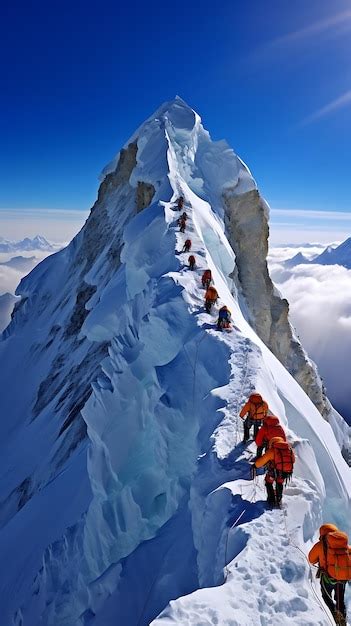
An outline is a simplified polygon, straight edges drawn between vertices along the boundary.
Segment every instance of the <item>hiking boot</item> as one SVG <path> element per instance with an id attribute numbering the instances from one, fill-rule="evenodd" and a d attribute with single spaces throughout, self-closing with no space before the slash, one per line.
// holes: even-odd
<path id="1" fill-rule="evenodd" d="M 267 502 L 269 506 L 274 507 L 275 507 L 276 503 L 276 501 L 275 492 L 272 484 L 266 482 L 265 487 L 266 485 L 267 495 Z"/>
<path id="2" fill-rule="evenodd" d="M 335 623 L 339 626 L 347 626 L 346 618 L 345 617 L 341 612 L 341 611 L 336 610 L 334 614 Z"/>

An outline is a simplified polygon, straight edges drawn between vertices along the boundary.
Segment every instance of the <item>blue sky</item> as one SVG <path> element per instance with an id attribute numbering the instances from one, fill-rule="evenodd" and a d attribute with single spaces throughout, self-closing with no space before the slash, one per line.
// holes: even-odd
<path id="1" fill-rule="evenodd" d="M 308 223 L 306 231 L 329 232 L 331 225 L 340 236 L 347 233 L 351 206 L 349 187 L 351 130 L 351 3 L 345 0 L 253 0 L 245 3 L 235 0 L 212 3 L 178 1 L 174 3 L 156 2 L 119 3 L 115 2 L 20 2 L 2 5 L 0 43 L 2 64 L 1 75 L 0 124 L 1 147 L 0 158 L 0 213 L 9 221 L 15 208 L 30 219 L 34 209 L 88 210 L 96 196 L 98 174 L 140 123 L 162 102 L 178 94 L 197 110 L 214 138 L 226 138 L 251 169 L 263 194 L 273 209 L 273 227 L 297 229 Z M 296 211 L 318 211 L 314 217 L 309 213 L 296 215 Z"/>

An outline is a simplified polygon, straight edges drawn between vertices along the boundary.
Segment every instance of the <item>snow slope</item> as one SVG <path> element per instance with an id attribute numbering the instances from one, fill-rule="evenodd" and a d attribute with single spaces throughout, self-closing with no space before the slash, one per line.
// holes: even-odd
<path id="1" fill-rule="evenodd" d="M 236 259 L 224 233 L 223 190 L 231 187 L 240 195 L 257 187 L 248 170 L 225 142 L 213 142 L 196 114 L 179 98 L 164 105 L 144 123 L 104 172 L 98 198 L 83 229 L 66 249 L 46 259 L 22 281 L 18 291 L 22 299 L 0 345 L 1 430 L 0 605 L 4 626 L 72 625 L 139 626 L 151 623 L 192 625 L 217 624 L 329 624 L 328 618 L 308 580 L 309 570 L 299 549 L 306 552 L 322 520 L 334 521 L 350 532 L 351 476 L 331 429 L 304 392 L 252 330 L 232 279 Z M 242 425 L 237 413 L 251 390 L 258 389 L 287 428 L 298 458 L 294 477 L 287 490 L 284 511 L 266 511 L 261 476 L 253 484 L 248 477 L 254 446 L 242 447 Z M 215 316 L 204 313 L 200 276 L 204 268 L 210 266 L 221 302 L 230 306 L 235 326 L 230 334 L 215 331 Z M 182 193 L 188 220 L 186 234 L 178 233 L 175 201 Z M 182 246 L 189 235 L 197 262 L 196 271 L 190 272 Z"/>

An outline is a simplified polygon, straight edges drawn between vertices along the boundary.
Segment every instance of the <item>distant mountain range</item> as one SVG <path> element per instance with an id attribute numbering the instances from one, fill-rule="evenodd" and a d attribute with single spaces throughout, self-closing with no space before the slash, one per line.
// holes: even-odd
<path id="1" fill-rule="evenodd" d="M 284 266 L 287 268 L 291 268 L 301 264 L 339 265 L 347 269 L 351 269 L 351 237 L 336 247 L 329 246 L 319 255 L 309 260 L 300 252 L 293 257 L 284 262 Z"/>
<path id="2" fill-rule="evenodd" d="M 21 272 L 29 272 L 35 266 L 38 261 L 35 256 L 28 257 L 20 256 L 15 256 L 10 259 L 6 262 L 0 263 L 1 266 L 5 266 L 17 270 Z"/>
<path id="3" fill-rule="evenodd" d="M 38 235 L 31 239 L 27 237 L 22 240 L 18 241 L 14 241 L 5 239 L 0 236 L 0 252 L 6 253 L 10 252 L 25 251 L 39 250 L 46 251 L 52 251 L 56 250 L 56 247 L 45 239 L 42 235 Z"/>

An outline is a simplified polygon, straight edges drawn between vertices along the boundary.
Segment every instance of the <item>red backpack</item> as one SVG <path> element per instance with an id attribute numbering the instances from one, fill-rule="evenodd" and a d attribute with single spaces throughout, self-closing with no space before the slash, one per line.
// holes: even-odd
<path id="1" fill-rule="evenodd" d="M 271 441 L 272 447 L 274 451 L 274 466 L 277 471 L 283 473 L 286 478 L 292 475 L 295 460 L 295 456 L 293 451 L 288 442 L 282 441 L 274 442 L 274 437 Z"/>

